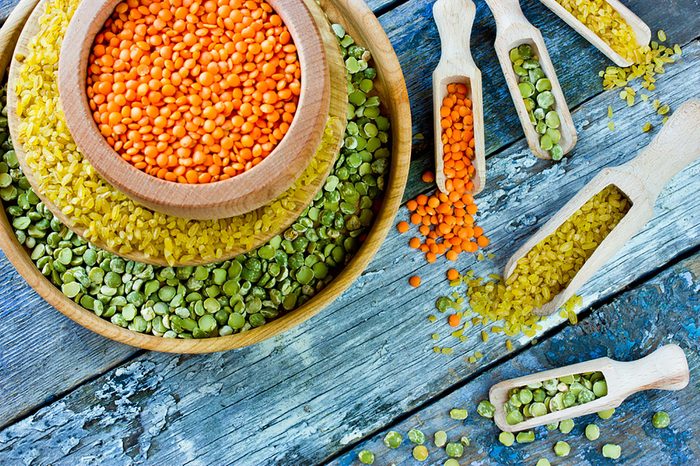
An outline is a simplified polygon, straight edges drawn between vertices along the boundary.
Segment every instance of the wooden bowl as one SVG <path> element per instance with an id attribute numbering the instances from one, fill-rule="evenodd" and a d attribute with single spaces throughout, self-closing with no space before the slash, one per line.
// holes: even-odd
<path id="1" fill-rule="evenodd" d="M 204 220 L 226 218 L 246 213 L 269 203 L 292 185 L 311 161 L 321 140 L 330 105 L 330 78 L 323 40 L 311 13 L 305 5 L 297 0 L 267 0 L 287 25 L 298 51 L 301 69 L 301 92 L 295 115 L 287 134 L 271 153 L 259 164 L 251 169 L 230 179 L 207 184 L 187 184 L 165 181 L 137 169 L 117 154 L 100 132 L 88 103 L 86 80 L 89 56 L 95 38 L 115 8 L 123 0 L 89 0 L 80 3 L 68 27 L 61 52 L 59 64 L 59 94 L 68 127 L 79 149 L 99 174 L 113 186 L 135 201 L 156 211 L 183 218 Z"/>
<path id="2" fill-rule="evenodd" d="M 191 260 L 169 263 L 163 254 L 156 256 L 145 256 L 139 248 L 125 253 L 107 244 L 99 239 L 89 239 L 95 246 L 134 261 L 160 266 L 194 266 L 223 261 L 247 252 L 260 246 L 289 227 L 309 204 L 324 184 L 338 154 L 334 153 L 334 159 L 323 163 L 328 165 L 314 180 L 294 184 L 272 203 L 277 202 L 283 198 L 291 202 L 285 204 L 286 215 L 273 215 L 266 227 L 246 236 L 253 241 L 247 246 L 240 242 L 234 248 L 225 248 L 223 256 L 216 259 L 204 259 L 198 256 Z M 344 130 L 347 120 L 347 80 L 341 53 L 337 45 L 337 40 L 329 25 L 323 11 L 318 7 L 310 9 L 319 28 L 325 47 L 326 59 L 329 65 L 330 85 L 330 103 L 327 128 L 330 138 L 322 139 L 323 150 L 333 147 L 337 153 L 343 144 Z M 42 201 L 59 220 L 79 236 L 86 238 L 86 229 L 78 224 L 72 214 L 67 214 L 47 196 L 40 191 L 40 182 L 27 163 L 19 132 L 20 120 L 16 111 L 17 103 L 16 93 L 8 93 L 8 115 L 10 130 L 19 162 L 24 174 Z M 29 44 L 39 31 L 39 18 L 47 0 L 23 0 L 13 11 L 17 12 L 25 10 L 29 12 L 38 2 L 38 6 L 23 28 L 19 27 L 12 41 L 15 46 L 15 55 L 27 55 L 29 51 Z M 8 78 L 8 88 L 12 88 L 18 78 L 21 62 L 13 59 Z M 271 215 L 267 204 L 246 215 L 256 218 L 262 218 Z M 12 56 L 8 53 L 3 56 L 5 67 Z M 236 220 L 235 216 L 219 221 L 225 223 Z M 236 231 L 225 229 L 228 234 Z M 203 222 L 197 220 L 191 222 Z"/>
<path id="3" fill-rule="evenodd" d="M 321 6 L 331 21 L 342 24 L 358 43 L 367 47 L 373 55 L 374 65 L 378 72 L 377 92 L 381 96 L 384 108 L 390 116 L 392 127 L 392 144 L 391 171 L 380 210 L 365 242 L 349 263 L 331 283 L 304 305 L 260 327 L 237 335 L 196 340 L 168 339 L 134 332 L 116 325 L 83 308 L 68 298 L 41 274 L 24 249 L 17 241 L 4 209 L 0 209 L 0 247 L 27 282 L 48 302 L 65 315 L 80 325 L 114 341 L 149 350 L 176 353 L 203 353 L 221 351 L 252 345 L 277 335 L 296 326 L 315 315 L 332 302 L 359 277 L 376 253 L 393 224 L 396 213 L 400 206 L 409 171 L 412 134 L 410 108 L 406 86 L 398 60 L 388 39 L 376 18 L 362 0 L 321 0 Z M 0 56 L 12 52 L 16 40 L 9 32 L 23 23 L 26 17 L 20 14 L 29 10 L 21 4 L 36 3 L 36 0 L 23 0 L 0 31 Z M 314 0 L 305 0 L 312 10 L 316 5 Z"/>

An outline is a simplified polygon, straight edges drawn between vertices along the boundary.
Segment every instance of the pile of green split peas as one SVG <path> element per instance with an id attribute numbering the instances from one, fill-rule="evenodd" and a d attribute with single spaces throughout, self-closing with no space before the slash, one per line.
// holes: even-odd
<path id="1" fill-rule="evenodd" d="M 510 58 L 515 72 L 519 80 L 518 86 L 530 119 L 540 137 L 540 147 L 543 151 L 548 152 L 553 160 L 557 161 L 563 158 L 563 150 L 559 143 L 561 139 L 560 126 L 560 118 L 555 108 L 555 98 L 552 92 L 551 82 L 546 76 L 531 46 L 526 43 L 510 50 Z"/>
<path id="2" fill-rule="evenodd" d="M 602 372 L 590 372 L 592 373 L 575 374 L 534 383 L 510 390 L 508 401 L 503 405 L 506 413 L 506 422 L 510 425 L 514 425 L 531 418 L 543 416 L 547 414 L 590 402 L 607 395 L 607 384 Z"/>
<path id="3" fill-rule="evenodd" d="M 303 304 L 327 285 L 358 249 L 363 235 L 367 233 L 374 219 L 374 207 L 383 192 L 390 161 L 389 138 L 389 120 L 381 114 L 379 98 L 372 93 L 377 72 L 369 64 L 370 56 L 367 50 L 357 45 L 341 26 L 333 25 L 346 63 L 349 100 L 344 145 L 323 188 L 291 227 L 256 250 L 221 263 L 195 267 L 156 267 L 124 259 L 95 247 L 73 233 L 56 218 L 40 200 L 21 171 L 9 137 L 5 90 L 0 98 L 3 104 L 0 126 L 0 196 L 19 243 L 25 246 L 38 269 L 68 297 L 99 316 L 129 330 L 170 338 L 198 338 L 224 336 L 257 327 Z"/>
<path id="4" fill-rule="evenodd" d="M 472 444 L 468 437 L 462 436 L 457 442 L 448 442 L 448 433 L 444 430 L 439 430 L 434 433 L 433 440 L 434 446 L 440 449 L 440 453 L 446 454 L 448 458 L 444 461 L 443 466 L 460 466 L 459 458 L 463 457 L 466 448 Z M 426 461 L 429 455 L 426 436 L 421 430 L 414 428 L 406 433 L 412 449 L 412 457 L 419 462 Z M 510 432 L 501 432 L 498 437 L 499 442 L 506 447 L 511 447 L 516 443 L 525 444 L 534 442 L 536 438 L 534 430 L 520 432 L 516 435 Z M 403 443 L 404 439 L 401 433 L 391 429 L 385 436 L 383 440 L 384 445 L 390 449 L 399 449 Z M 603 457 L 611 459 L 620 459 L 622 451 L 620 445 L 608 443 L 601 446 L 601 453 Z M 558 430 L 564 434 L 571 434 L 575 425 L 573 420 L 568 419 L 557 423 L 547 425 L 545 429 L 549 431 Z M 488 419 L 493 419 L 496 407 L 487 400 L 483 400 L 478 403 L 476 410 L 479 415 Z M 661 411 L 654 414 L 651 421 L 654 428 L 667 428 L 670 424 L 670 418 L 667 412 Z M 571 446 L 565 441 L 557 441 L 553 447 L 553 452 L 558 457 L 567 457 L 571 452 Z M 600 429 L 595 423 L 591 423 L 586 426 L 584 433 L 586 438 L 590 441 L 596 441 L 600 436 Z M 360 463 L 369 465 L 374 464 L 376 457 L 372 451 L 364 449 L 358 452 L 358 459 Z M 467 410 L 462 408 L 454 408 L 449 411 L 450 418 L 459 421 L 465 420 L 468 416 Z M 616 410 L 611 409 L 597 413 L 601 419 L 610 419 Z M 540 457 L 535 466 L 550 466 L 550 460 Z"/>

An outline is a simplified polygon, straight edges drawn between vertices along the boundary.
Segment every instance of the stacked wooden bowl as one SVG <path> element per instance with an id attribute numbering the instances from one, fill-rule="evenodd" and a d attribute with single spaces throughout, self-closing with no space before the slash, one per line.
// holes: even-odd
<path id="1" fill-rule="evenodd" d="M 373 14 L 361 0 L 308 0 L 305 7 L 292 0 L 274 0 L 270 3 L 290 27 L 290 32 L 298 47 L 303 76 L 318 78 L 305 79 L 298 110 L 289 132 L 275 150 L 260 165 L 232 179 L 203 186 L 180 185 L 151 177 L 120 160 L 99 132 L 91 117 L 84 90 L 86 59 L 96 33 L 118 1 L 93 2 L 84 0 L 69 28 L 66 43 L 70 44 L 83 37 L 72 53 L 61 50 L 61 67 L 77 68 L 79 73 L 58 73 L 61 102 L 71 134 L 84 155 L 103 179 L 138 203 L 154 210 L 188 218 L 224 218 L 262 208 L 290 187 L 314 156 L 325 125 L 330 117 L 336 117 L 344 126 L 347 103 L 345 68 L 330 23 L 339 23 L 361 45 L 371 52 L 374 67 L 377 71 L 376 91 L 391 122 L 391 147 L 390 172 L 379 210 L 365 239 L 354 256 L 330 283 L 303 305 L 257 328 L 232 335 L 198 339 L 169 339 L 135 332 L 111 323 L 70 300 L 42 274 L 17 239 L 4 209 L 0 209 L 0 246 L 19 272 L 40 295 L 61 312 L 84 327 L 116 341 L 151 350 L 182 353 L 213 352 L 250 345 L 292 328 L 315 314 L 341 294 L 364 270 L 388 232 L 401 201 L 408 173 L 411 143 L 411 120 L 406 87 L 399 64 L 389 41 Z M 28 43 L 37 33 L 46 0 L 21 0 L 0 32 L 1 72 L 13 56 L 8 87 L 8 103 L 11 132 L 15 134 L 17 126 L 16 96 L 13 86 Z M 327 171 L 301 190 L 299 208 L 274 221 L 274 227 L 256 236 L 254 246 L 231 251 L 217 262 L 259 246 L 290 226 L 324 185 L 332 164 Z M 42 194 L 30 168 L 24 162 L 20 138 L 12 137 L 23 171 L 37 194 L 57 218 L 80 236 L 86 232 L 73 227 L 70 217 Z M 135 251 L 122 255 L 128 259 L 165 266 L 163 257 L 148 257 Z M 199 264 L 207 261 L 189 261 L 175 266 Z M 96 243 L 98 247 L 114 253 L 106 244 Z M 336 142 L 338 151 L 343 143 L 341 136 Z"/>

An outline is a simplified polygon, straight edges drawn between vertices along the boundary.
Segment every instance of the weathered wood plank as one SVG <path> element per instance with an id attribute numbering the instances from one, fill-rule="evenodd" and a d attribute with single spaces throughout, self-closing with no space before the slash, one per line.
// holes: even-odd
<path id="1" fill-rule="evenodd" d="M 460 464 L 535 464 L 539 458 L 546 457 L 554 464 L 560 463 L 551 449 L 558 440 L 568 441 L 572 448 L 572 454 L 564 460 L 566 464 L 608 464 L 609 460 L 602 459 L 600 448 L 606 443 L 620 444 L 623 454 L 619 461 L 628 464 L 700 464 L 700 441 L 698 415 L 691 407 L 700 404 L 700 337 L 700 254 L 696 254 L 598 309 L 577 326 L 566 328 L 552 337 L 487 372 L 396 425 L 384 429 L 330 464 L 335 465 L 357 464 L 357 452 L 367 448 L 376 454 L 376 464 L 418 464 L 411 457 L 411 447 L 406 439 L 398 450 L 387 450 L 382 441 L 388 430 L 396 430 L 404 435 L 411 428 L 419 428 L 427 435 L 430 458 L 424 465 L 442 465 L 446 458 L 445 452 L 434 446 L 432 439 L 435 430 L 446 430 L 451 441 L 458 441 L 463 434 L 471 438 L 471 446 L 466 448 Z M 575 420 L 576 426 L 572 434 L 548 433 L 543 426 L 536 429 L 537 442 L 506 448 L 497 441 L 498 429 L 493 422 L 476 415 L 475 407 L 479 400 L 488 398 L 488 388 L 499 381 L 569 364 L 605 356 L 620 360 L 636 360 L 668 342 L 679 344 L 686 352 L 691 370 L 691 384 L 680 392 L 648 391 L 631 397 L 616 412 L 613 418 L 604 421 L 592 414 Z M 670 414 L 671 426 L 667 429 L 655 429 L 651 424 L 652 413 L 663 410 Z M 582 434 L 587 423 L 595 423 L 601 428 L 601 437 L 596 441 L 588 441 Z M 463 422 L 452 420 L 449 416 L 449 409 L 462 406 L 470 411 L 469 418 Z"/>
<path id="2" fill-rule="evenodd" d="M 414 121 L 414 134 L 423 136 L 423 140 L 417 140 L 413 152 L 413 164 L 405 199 L 412 197 L 427 188 L 419 179 L 423 171 L 433 168 L 432 106 L 431 75 L 440 57 L 440 44 L 436 27 L 432 18 L 432 0 L 413 0 L 403 4 L 380 18 L 402 63 L 411 102 Z M 569 106 L 571 110 L 600 92 L 600 79 L 597 73 L 611 63 L 603 55 L 537 0 L 521 0 L 524 15 L 542 32 Z M 522 137 L 522 130 L 493 48 L 495 37 L 495 22 L 485 2 L 476 2 L 477 10 L 471 41 L 472 55 L 483 76 L 484 109 L 487 153 L 492 153 Z M 700 15 L 691 13 L 700 10 L 699 0 L 677 0 L 667 7 L 660 8 L 657 3 L 643 0 L 623 1 L 649 25 L 656 35 L 656 29 L 665 29 L 669 39 L 683 45 L 696 38 L 700 29 Z M 584 153 L 578 147 L 569 156 L 576 157 Z"/>
<path id="3" fill-rule="evenodd" d="M 0 253 L 0 314 L 0 342 L 0 381 L 5 401 L 0 404 L 0 425 L 5 425 L 39 404 L 50 401 L 67 389 L 107 370 L 135 353 L 135 349 L 121 344 L 106 344 L 103 338 L 75 324 L 41 300 L 9 263 L 4 254 Z"/>
<path id="4" fill-rule="evenodd" d="M 308 464 L 323 460 L 347 444 L 374 431 L 474 373 L 479 368 L 463 363 L 465 353 L 477 348 L 486 354 L 483 364 L 492 364 L 507 356 L 502 339 L 492 338 L 487 345 L 479 343 L 475 333 L 450 356 L 435 356 L 428 335 L 434 331 L 447 333 L 444 322 L 430 326 L 425 318 L 436 296 L 447 291 L 442 263 L 428 266 L 406 246 L 407 237 L 393 233 L 362 278 L 327 310 L 296 329 L 267 342 L 239 351 L 206 356 L 184 357 L 148 353 L 82 387 L 0 433 L 0 463 L 41 455 L 42 461 L 73 463 L 89 457 L 98 462 L 123 453 L 133 459 L 159 463 L 172 462 L 254 464 L 283 463 Z M 582 133 L 578 156 L 557 166 L 535 161 L 520 141 L 489 160 L 492 182 L 479 201 L 487 214 L 482 223 L 492 233 L 496 262 L 479 262 L 465 255 L 458 266 L 486 273 L 500 269 L 509 253 L 601 167 L 618 164 L 629 159 L 652 136 L 641 134 L 641 125 L 651 116 L 648 107 L 626 108 L 609 93 L 586 101 L 573 116 Z M 696 163 L 676 177 L 661 195 L 653 222 L 582 290 L 587 304 L 611 295 L 646 273 L 664 265 L 671 258 L 700 244 L 700 198 L 696 195 L 700 163 Z M 686 47 L 686 57 L 659 82 L 659 94 L 673 106 L 700 93 L 700 76 L 693 72 L 700 62 L 700 43 Z M 614 101 L 618 131 L 609 133 L 603 117 L 608 101 Z M 418 271 L 425 279 L 422 288 L 409 291 L 405 277 Z"/>

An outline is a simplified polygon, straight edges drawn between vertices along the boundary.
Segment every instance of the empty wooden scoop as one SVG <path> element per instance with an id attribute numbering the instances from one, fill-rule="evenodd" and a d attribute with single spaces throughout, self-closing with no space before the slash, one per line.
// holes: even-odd
<path id="1" fill-rule="evenodd" d="M 552 11 L 586 39 L 595 47 L 620 67 L 626 67 L 630 66 L 634 63 L 626 59 L 612 49 L 609 45 L 566 9 L 556 0 L 540 0 L 544 5 Z M 651 39 L 651 31 L 648 25 L 618 0 L 605 0 L 630 26 L 634 32 L 637 41 L 640 46 L 648 45 Z"/>
<path id="2" fill-rule="evenodd" d="M 531 121 L 518 86 L 519 81 L 510 58 L 510 51 L 514 48 L 524 44 L 530 45 L 544 72 L 551 83 L 551 92 L 555 99 L 553 108 L 559 114 L 561 139 L 559 143 L 563 150 L 563 154 L 570 152 L 577 142 L 577 133 L 564 96 L 545 44 L 540 31 L 529 23 L 522 12 L 518 0 L 485 0 L 496 19 L 497 35 L 495 42 L 495 49 L 520 121 L 531 151 L 538 157 L 544 159 L 551 159 L 549 153 L 540 148 L 540 136 L 535 129 L 535 125 Z"/>
<path id="3" fill-rule="evenodd" d="M 635 234 L 651 219 L 656 198 L 665 185 L 675 174 L 700 157 L 700 99 L 692 99 L 679 107 L 648 146 L 642 150 L 636 158 L 620 166 L 604 169 L 596 176 L 522 246 L 510 259 L 505 268 L 504 277 L 509 277 L 515 269 L 518 260 L 524 256 L 536 245 L 552 233 L 587 201 L 608 186 L 613 185 L 620 189 L 629 199 L 632 205 L 626 215 L 601 243 L 563 291 L 542 307 L 534 310 L 535 315 L 549 315 L 556 311 L 604 264 Z"/>
<path id="4" fill-rule="evenodd" d="M 446 193 L 443 156 L 444 152 L 441 138 L 442 132 L 440 110 L 443 100 L 447 93 L 447 85 L 454 83 L 466 84 L 468 95 L 472 102 L 474 136 L 475 142 L 473 164 L 475 168 L 475 173 L 472 179 L 474 185 L 473 193 L 481 192 L 485 184 L 485 151 L 483 113 L 482 84 L 481 73 L 474 62 L 470 50 L 470 37 L 476 9 L 472 0 L 437 0 L 433 7 L 433 13 L 440 35 L 442 52 L 440 61 L 432 76 L 433 82 L 436 182 L 440 191 Z"/>
<path id="5" fill-rule="evenodd" d="M 630 362 L 621 362 L 605 357 L 501 382 L 491 387 L 489 394 L 490 401 L 495 407 L 494 421 L 502 431 L 513 432 L 531 429 L 535 427 L 598 412 L 617 407 L 629 396 L 640 391 L 655 389 L 675 391 L 685 388 L 689 382 L 689 367 L 683 350 L 675 344 L 663 346 L 642 359 Z M 598 371 L 603 373 L 607 386 L 607 395 L 587 403 L 575 406 L 541 416 L 527 419 L 515 425 L 508 425 L 504 405 L 509 398 L 509 390 L 533 383 L 566 376 Z"/>

